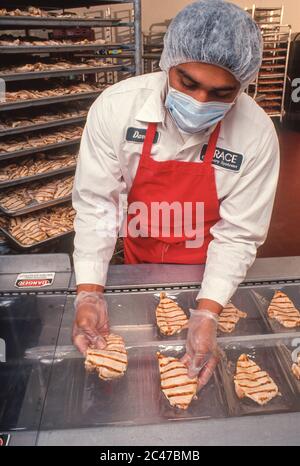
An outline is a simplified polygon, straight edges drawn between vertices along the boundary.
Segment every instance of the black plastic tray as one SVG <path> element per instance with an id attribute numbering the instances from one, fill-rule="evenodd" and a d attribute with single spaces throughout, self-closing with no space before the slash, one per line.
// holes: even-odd
<path id="1" fill-rule="evenodd" d="M 47 145 L 34 148 L 27 149 L 14 152 L 0 153 L 0 161 L 5 160 L 9 160 L 9 159 L 21 157 L 33 154 L 34 153 L 40 152 L 44 152 L 49 150 L 63 147 L 72 145 L 76 145 L 80 143 L 81 137 L 73 140 L 69 140 L 62 142 L 53 144 L 49 144 Z"/>
<path id="2" fill-rule="evenodd" d="M 0 103 L 0 111 L 8 110 L 12 110 L 21 108 L 25 108 L 29 107 L 46 105 L 56 103 L 95 98 L 102 93 L 104 89 L 98 91 L 77 93 L 69 95 L 57 96 L 50 97 L 44 98 L 33 99 L 29 99 L 21 101 L 15 101 L 8 103 Z"/>
<path id="3" fill-rule="evenodd" d="M 62 204 L 71 200 L 72 196 L 70 195 L 68 196 L 41 203 L 35 202 L 31 205 L 15 211 L 8 210 L 1 206 L 1 203 L 0 206 L 0 211 L 4 213 L 6 215 L 10 217 L 14 217 L 34 212 L 45 209 L 46 208 L 56 206 Z"/>
<path id="4" fill-rule="evenodd" d="M 0 130 L 0 137 L 9 136 L 17 134 L 45 129 L 67 125 L 85 122 L 87 116 L 78 116 L 80 117 L 75 117 L 62 119 L 52 120 L 51 121 L 39 124 L 28 125 L 20 127 L 12 128 L 10 129 Z"/>
<path id="5" fill-rule="evenodd" d="M 55 170 L 40 174 L 34 175 L 32 176 L 19 178 L 15 180 L 6 181 L 4 182 L 0 182 L 0 189 L 3 188 L 16 186 L 28 183 L 33 181 L 37 181 L 46 178 L 63 174 L 74 172 L 76 168 L 76 164 L 68 167 Z"/>
<path id="6" fill-rule="evenodd" d="M 285 412 L 294 412 L 299 410 L 299 404 L 297 400 L 297 394 L 288 374 L 285 366 L 280 355 L 280 345 L 275 345 L 263 347 L 258 344 L 248 345 L 242 342 L 238 343 L 225 346 L 225 355 L 220 364 L 218 369 L 222 382 L 224 393 L 227 399 L 228 408 L 230 416 L 237 416 L 269 414 Z M 265 405 L 261 406 L 252 400 L 247 398 L 239 399 L 235 391 L 233 378 L 236 371 L 236 363 L 239 356 L 245 353 L 261 367 L 261 369 L 267 371 L 279 388 L 279 394 Z"/>
<path id="7" fill-rule="evenodd" d="M 0 228 L 0 230 L 4 235 L 7 239 L 7 241 L 11 246 L 20 251 L 30 251 L 38 247 L 46 246 L 53 242 L 53 241 L 68 237 L 74 234 L 74 230 L 64 233 L 33 244 L 34 245 L 29 245 L 27 246 L 20 243 L 6 230 L 2 228 Z"/>

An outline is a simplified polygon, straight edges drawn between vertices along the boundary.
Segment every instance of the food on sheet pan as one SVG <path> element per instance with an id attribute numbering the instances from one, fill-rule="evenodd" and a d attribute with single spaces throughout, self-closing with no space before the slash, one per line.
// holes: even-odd
<path id="1" fill-rule="evenodd" d="M 105 381 L 121 377 L 125 374 L 128 363 L 127 353 L 124 341 L 122 337 L 118 335 L 111 334 L 105 337 L 107 344 L 104 350 L 88 348 L 85 363 L 85 368 L 89 371 L 97 370 L 98 376 Z"/>
<path id="2" fill-rule="evenodd" d="M 43 111 L 43 113 L 38 114 L 34 115 L 22 114 L 15 114 L 13 118 L 10 116 L 0 116 L 0 131 L 23 127 L 27 127 L 32 125 L 36 125 L 43 124 L 47 122 L 66 119 L 72 118 L 83 117 L 87 115 L 87 109 L 82 109 L 74 107 L 71 107 L 67 110 L 63 108 L 61 112 L 55 111 Z"/>
<path id="3" fill-rule="evenodd" d="M 12 181 L 42 174 L 62 169 L 64 168 L 76 166 L 76 154 L 69 151 L 69 150 L 64 149 L 58 151 L 54 154 L 49 152 L 48 154 L 40 153 L 33 157 L 28 156 L 14 162 L 9 161 L 1 164 L 0 171 L 0 182 Z"/>
<path id="4" fill-rule="evenodd" d="M 218 326 L 219 330 L 223 332 L 230 333 L 234 330 L 240 318 L 246 318 L 247 314 L 246 313 L 241 311 L 234 306 L 230 301 L 224 308 L 219 316 L 218 322 Z"/>
<path id="5" fill-rule="evenodd" d="M 72 40 L 68 39 L 60 40 L 31 38 L 26 40 L 25 38 L 21 36 L 17 37 L 11 36 L 12 37 L 0 36 L 0 46 L 15 46 L 13 47 L 20 46 L 24 46 L 28 47 L 35 46 L 39 47 L 48 46 L 74 46 L 78 45 L 82 46 L 87 45 L 102 45 L 106 43 L 105 39 L 87 40 L 89 39 L 76 40 Z"/>
<path id="6" fill-rule="evenodd" d="M 236 374 L 234 377 L 235 390 L 237 395 L 240 399 L 247 397 L 251 399 L 262 406 L 266 404 L 278 394 L 278 387 L 266 371 L 264 371 L 252 360 L 245 354 L 242 354 L 237 361 Z"/>
<path id="7" fill-rule="evenodd" d="M 46 62 L 42 62 L 26 63 L 18 66 L 14 65 L 4 67 L 0 68 L 0 75 L 3 75 L 15 73 L 28 73 L 32 72 L 55 71 L 62 70 L 75 69 L 111 66 L 111 65 L 100 59 L 88 59 L 84 61 L 72 60 L 61 60 Z"/>
<path id="8" fill-rule="evenodd" d="M 293 363 L 292 367 L 292 371 L 294 375 L 297 379 L 298 380 L 300 381 L 300 354 L 298 354 L 297 358 L 297 362 L 295 363 Z"/>
<path id="9" fill-rule="evenodd" d="M 295 307 L 293 303 L 287 295 L 281 291 L 276 291 L 269 305 L 267 312 L 269 317 L 278 321 L 282 325 L 287 328 L 295 328 L 300 326 L 300 312 Z"/>
<path id="10" fill-rule="evenodd" d="M 9 233 L 20 243 L 25 246 L 34 244 L 59 235 L 63 233 L 72 232 L 75 213 L 72 207 L 56 207 L 54 208 L 44 210 L 30 214 L 14 217 L 9 220 L 8 229 Z"/>
<path id="11" fill-rule="evenodd" d="M 1 144 L 0 153 L 7 153 L 14 152 L 22 150 L 34 149 L 40 147 L 46 146 L 50 144 L 55 144 L 77 139 L 81 137 L 83 129 L 81 126 L 69 126 L 67 128 L 49 131 L 50 130 L 38 132 L 33 136 L 26 136 L 11 137 L 5 138 L 1 140 Z"/>
<path id="12" fill-rule="evenodd" d="M 167 357 L 158 352 L 157 355 L 159 366 L 161 385 L 161 389 L 168 400 L 171 406 L 186 410 L 189 406 L 192 400 L 197 398 L 196 394 L 197 390 L 197 377 L 190 379 L 187 374 L 188 370 L 185 364 L 173 357 Z"/>
<path id="13" fill-rule="evenodd" d="M 160 292 L 160 301 L 156 309 L 156 314 L 157 324 L 160 330 L 163 335 L 172 335 L 180 332 L 183 328 L 187 327 L 188 319 L 184 311 L 180 308 L 176 302 L 169 298 L 167 296 L 165 292 Z"/>
<path id="14" fill-rule="evenodd" d="M 4 105 L 10 102 L 14 102 L 22 100 L 32 100 L 48 98 L 53 97 L 63 97 L 63 96 L 100 91 L 105 90 L 105 86 L 101 84 L 90 84 L 81 82 L 83 83 L 74 84 L 66 87 L 64 87 L 61 85 L 54 86 L 48 89 L 38 90 L 21 90 L 13 92 L 6 92 L 5 96 L 6 100 L 3 104 Z M 1 110 L 1 103 L 0 108 Z"/>
<path id="15" fill-rule="evenodd" d="M 42 9 L 31 6 L 30 6 L 23 10 L 22 10 L 18 8 L 16 9 L 8 10 L 4 8 L 0 10 L 0 16 L 19 16 L 42 17 L 47 17 L 52 18 L 50 17 L 59 18 L 75 18 L 75 19 L 83 17 L 84 19 L 84 16 L 82 16 L 73 12 L 71 13 L 66 12 L 58 13 L 60 12 L 42 10 Z"/>
<path id="16" fill-rule="evenodd" d="M 62 178 L 50 181 L 36 182 L 32 184 L 24 186 L 12 188 L 0 192 L 0 206 L 9 211 L 16 211 L 36 204 L 63 198 L 71 194 L 73 185 L 74 176 L 67 176 Z"/>

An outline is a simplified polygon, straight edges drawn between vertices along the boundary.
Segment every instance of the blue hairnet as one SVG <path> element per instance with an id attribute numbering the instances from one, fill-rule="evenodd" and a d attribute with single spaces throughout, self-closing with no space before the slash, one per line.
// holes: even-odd
<path id="1" fill-rule="evenodd" d="M 246 87 L 254 78 L 257 74 L 261 65 L 263 48 L 261 32 L 258 26 L 248 13 L 236 5 L 222 0 L 200 0 L 186 7 L 172 20 L 164 39 L 164 47 L 160 63 L 161 69 L 165 71 L 176 65 L 189 62 L 201 62 L 219 66 L 231 72 L 240 83 L 242 87 Z"/>

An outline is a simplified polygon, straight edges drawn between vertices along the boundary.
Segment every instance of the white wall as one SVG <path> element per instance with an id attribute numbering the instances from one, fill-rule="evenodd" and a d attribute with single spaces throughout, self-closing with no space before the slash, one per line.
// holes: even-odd
<path id="1" fill-rule="evenodd" d="M 171 18 L 185 6 L 193 2 L 193 0 L 142 0 L 143 29 L 144 33 L 148 31 L 151 24 L 162 22 L 166 19 Z M 283 23 L 292 25 L 293 32 L 300 32 L 300 0 L 253 0 L 255 1 L 247 0 L 231 0 L 231 2 L 237 4 L 243 8 L 247 6 L 251 7 L 254 2 L 258 7 L 269 6 L 279 6 L 284 5 L 284 16 Z"/>

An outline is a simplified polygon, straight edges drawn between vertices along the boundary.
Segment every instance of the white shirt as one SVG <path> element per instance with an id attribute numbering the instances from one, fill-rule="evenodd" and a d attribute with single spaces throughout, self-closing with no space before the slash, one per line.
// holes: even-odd
<path id="1" fill-rule="evenodd" d="M 105 285 L 109 263 L 115 247 L 116 236 L 104 234 L 107 220 L 99 204 L 109 209 L 118 208 L 119 194 L 128 194 L 134 180 L 141 154 L 144 134 L 149 122 L 157 122 L 158 140 L 153 146 L 152 155 L 155 160 L 160 161 L 172 159 L 202 163 L 200 154 L 213 128 L 205 132 L 188 135 L 179 131 L 164 105 L 167 88 L 166 73 L 160 72 L 131 78 L 109 87 L 95 100 L 89 111 L 81 142 L 73 192 L 73 205 L 76 210 L 74 264 L 77 284 L 88 283 Z M 254 261 L 257 249 L 265 241 L 270 221 L 279 173 L 279 147 L 277 135 L 271 119 L 249 96 L 242 93 L 236 103 L 223 119 L 214 162 L 217 193 L 220 204 L 220 220 L 210 229 L 214 239 L 209 244 L 204 277 L 198 297 L 215 300 L 224 307 L 245 277 L 248 269 Z"/>

